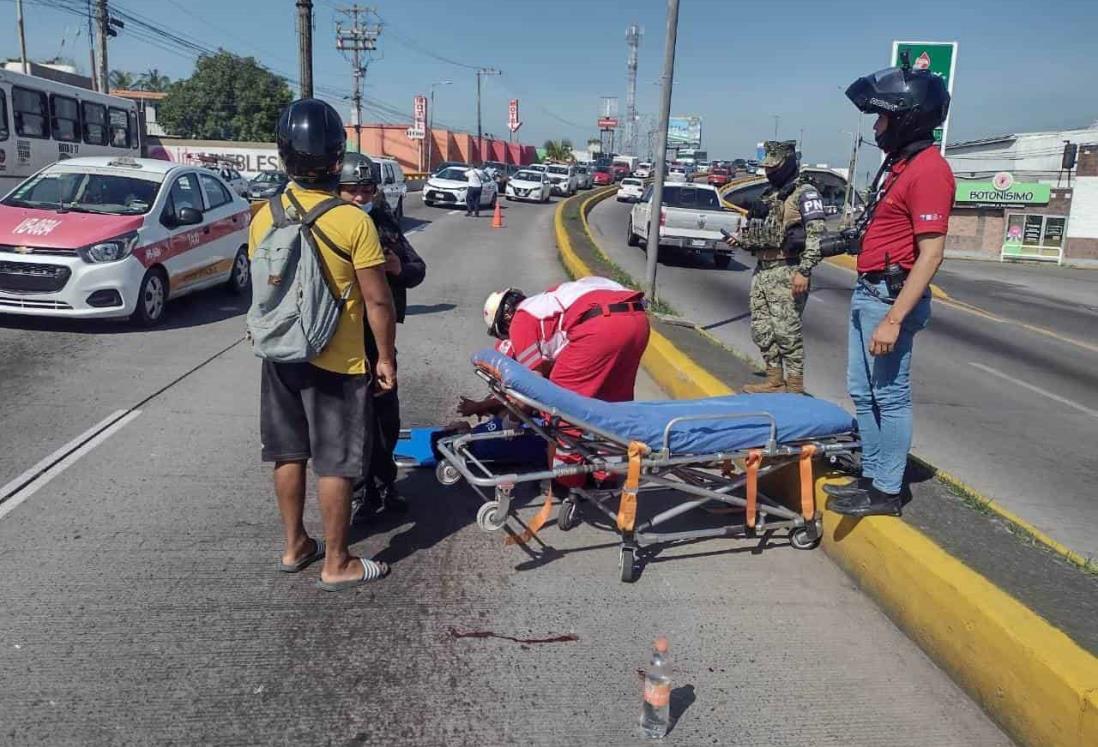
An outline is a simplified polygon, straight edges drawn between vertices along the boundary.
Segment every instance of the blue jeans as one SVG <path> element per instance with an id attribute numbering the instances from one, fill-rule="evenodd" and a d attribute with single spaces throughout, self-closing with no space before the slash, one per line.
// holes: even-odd
<path id="1" fill-rule="evenodd" d="M 931 314 L 931 304 L 929 295 L 923 297 L 903 322 L 895 347 L 887 356 L 871 356 L 869 349 L 874 331 L 891 307 L 885 300 L 890 297 L 884 282 L 871 286 L 881 297 L 873 296 L 864 281 L 859 280 L 852 295 L 849 330 L 847 384 L 850 396 L 854 403 L 862 445 L 862 476 L 873 480 L 874 488 L 891 495 L 900 493 L 913 431 L 913 413 L 910 376 L 911 358 L 915 334 L 926 326 Z"/>
<path id="2" fill-rule="evenodd" d="M 479 216 L 480 202 L 482 191 L 482 187 L 468 187 L 466 193 L 466 214 L 468 215 L 475 212 Z"/>

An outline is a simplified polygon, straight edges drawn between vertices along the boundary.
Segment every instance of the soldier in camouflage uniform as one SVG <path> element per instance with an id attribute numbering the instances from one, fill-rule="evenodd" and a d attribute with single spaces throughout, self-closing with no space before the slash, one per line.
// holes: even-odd
<path id="1" fill-rule="evenodd" d="M 762 164 L 771 185 L 749 212 L 745 227 L 729 243 L 747 250 L 756 257 L 757 263 L 750 290 L 751 329 L 753 341 L 759 347 L 767 367 L 765 382 L 744 386 L 744 392 L 804 392 L 804 353 L 802 316 L 808 296 L 812 270 L 821 260 L 819 240 L 826 232 L 825 215 L 822 197 L 815 186 L 805 178 L 798 176 L 798 162 L 795 141 L 766 141 Z"/>
<path id="2" fill-rule="evenodd" d="M 359 205 L 369 213 L 378 232 L 379 242 L 384 252 L 386 276 L 392 293 L 397 323 L 402 323 L 406 317 L 407 290 L 420 284 L 425 277 L 426 265 L 404 235 L 400 223 L 378 186 L 380 181 L 377 167 L 367 156 L 349 152 L 345 157 L 340 183 L 340 197 Z M 398 475 L 393 453 L 399 438 L 400 416 L 398 392 L 395 388 L 374 397 L 373 402 L 378 430 L 377 437 L 373 439 L 374 451 L 368 462 L 369 470 L 356 485 L 352 503 L 352 522 L 360 522 L 373 512 L 406 511 L 406 503 L 394 486 Z M 366 354 L 372 368 L 377 358 L 377 348 L 368 325 L 364 325 Z"/>

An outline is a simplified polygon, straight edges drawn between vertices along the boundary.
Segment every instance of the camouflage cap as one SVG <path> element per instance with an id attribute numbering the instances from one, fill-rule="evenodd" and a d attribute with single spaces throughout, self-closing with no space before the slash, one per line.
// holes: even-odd
<path id="1" fill-rule="evenodd" d="M 793 140 L 783 141 L 770 140 L 764 142 L 764 149 L 765 155 L 760 165 L 765 168 L 775 167 L 780 165 L 788 158 L 795 158 L 797 142 Z"/>

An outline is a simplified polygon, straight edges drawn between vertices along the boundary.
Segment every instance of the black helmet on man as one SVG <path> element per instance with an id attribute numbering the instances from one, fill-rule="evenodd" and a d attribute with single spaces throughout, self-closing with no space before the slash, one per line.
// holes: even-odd
<path id="1" fill-rule="evenodd" d="M 796 141 L 783 141 L 772 140 L 764 142 L 764 151 L 765 155 L 760 165 L 765 169 L 768 181 L 775 187 L 780 187 L 788 182 L 797 175 L 798 171 L 797 145 Z"/>
<path id="2" fill-rule="evenodd" d="M 283 111 L 279 119 L 276 135 L 277 148 L 287 174 L 293 180 L 307 186 L 334 187 L 345 155 L 346 135 L 340 116 L 329 104 L 317 99 L 299 99 L 289 104 Z"/>
<path id="3" fill-rule="evenodd" d="M 369 157 L 359 153 L 351 152 L 345 154 L 339 180 L 339 185 L 376 185 L 379 181 L 379 170 L 377 166 Z"/>
<path id="4" fill-rule="evenodd" d="M 950 99 L 944 80 L 928 70 L 913 69 L 906 66 L 886 68 L 858 79 L 847 88 L 846 95 L 861 112 L 887 115 L 888 122 L 886 129 L 876 136 L 877 145 L 887 153 L 893 153 L 913 142 L 932 138 L 933 131 L 945 121 L 949 109 Z"/>

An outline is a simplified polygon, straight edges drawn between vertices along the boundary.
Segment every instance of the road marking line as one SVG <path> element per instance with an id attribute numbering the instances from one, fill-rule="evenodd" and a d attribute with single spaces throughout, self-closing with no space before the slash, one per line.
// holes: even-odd
<path id="1" fill-rule="evenodd" d="M 1098 419 L 1098 411 L 1090 408 L 1026 382 L 1015 378 L 985 365 L 971 361 L 969 365 L 985 372 L 991 374 L 1074 409 Z"/>
<path id="2" fill-rule="evenodd" d="M 18 477 L 0 489 L 0 518 L 2 518 L 75 462 L 140 415 L 142 410 L 119 410 L 61 447 Z"/>
<path id="3" fill-rule="evenodd" d="M 458 210 L 454 209 L 456 210 L 452 210 L 447 213 L 449 215 L 456 215 L 463 212 L 462 210 Z"/>

